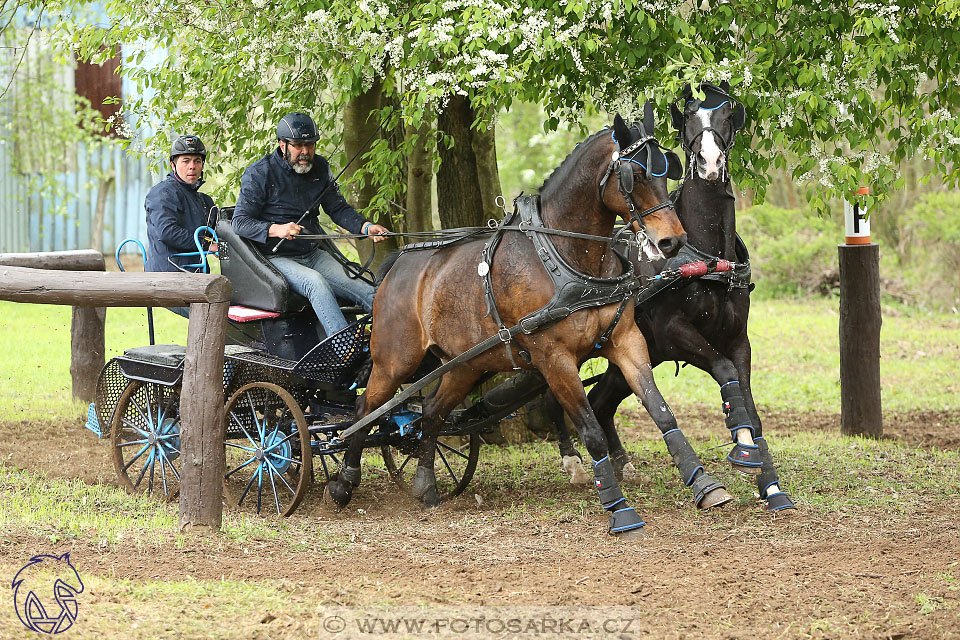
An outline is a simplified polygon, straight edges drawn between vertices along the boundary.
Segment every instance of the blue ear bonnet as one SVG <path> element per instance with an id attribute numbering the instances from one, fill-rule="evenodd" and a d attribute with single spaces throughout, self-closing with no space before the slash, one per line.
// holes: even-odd
<path id="1" fill-rule="evenodd" d="M 628 161 L 639 165 L 650 177 L 661 177 L 667 174 L 669 167 L 669 160 L 656 141 L 652 139 L 634 151 L 628 156 L 621 157 L 621 161 Z M 642 130 L 634 124 L 629 127 L 636 135 L 635 140 L 644 135 Z M 615 141 L 621 149 L 630 145 L 624 145 L 616 140 L 615 133 L 611 130 L 611 139 Z M 647 163 L 648 157 L 652 166 L 648 168 Z M 646 153 L 646 149 L 650 149 L 650 154 Z"/>

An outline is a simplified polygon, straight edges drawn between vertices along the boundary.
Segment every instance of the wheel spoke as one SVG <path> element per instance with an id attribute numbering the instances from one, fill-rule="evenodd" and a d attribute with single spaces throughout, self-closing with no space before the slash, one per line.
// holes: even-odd
<path id="1" fill-rule="evenodd" d="M 398 467 L 397 472 L 398 477 L 402 472 L 406 465 L 413 457 L 412 455 L 408 455 L 402 464 Z"/>
<path id="2" fill-rule="evenodd" d="M 277 493 L 276 486 L 274 479 L 273 469 L 269 469 L 269 477 L 271 486 L 278 517 L 281 513 L 279 501 L 279 497 Z"/>
<path id="3" fill-rule="evenodd" d="M 459 449 L 450 446 L 438 440 L 437 443 L 438 450 L 442 447 L 455 454 L 465 459 L 469 459 L 468 455 L 463 453 L 461 449 Z"/>
<path id="4" fill-rule="evenodd" d="M 134 483 L 134 487 L 139 487 L 140 483 L 149 467 L 154 455 L 152 448 L 148 446 L 149 450 L 150 448 L 150 453 L 147 460 L 144 465 L 137 479 L 136 483 Z"/>
<path id="5" fill-rule="evenodd" d="M 156 457 L 157 454 L 155 450 L 151 456 L 150 463 L 150 473 L 148 485 L 148 495 L 152 493 L 154 482 L 155 469 Z"/>
<path id="6" fill-rule="evenodd" d="M 271 479 L 274 474 L 284 483 L 291 493 L 295 495 L 296 493 L 295 489 L 290 485 L 279 471 L 275 466 L 270 460 L 265 458 L 265 460 L 270 467 L 271 473 Z"/>
<path id="7" fill-rule="evenodd" d="M 259 472 L 259 469 L 253 473 L 245 488 L 240 497 L 237 504 L 240 505 L 247 494 L 252 485 L 254 481 L 257 477 Z"/>
<path id="8" fill-rule="evenodd" d="M 225 479 L 237 471 L 244 468 L 257 459 L 255 457 L 251 457 L 245 462 L 233 469 L 226 473 L 225 474 Z"/>
<path id="9" fill-rule="evenodd" d="M 256 511 L 258 515 L 261 511 L 262 501 L 263 481 L 262 483 L 264 465 L 262 463 L 258 468 L 257 500 L 257 506 Z"/>
<path id="10" fill-rule="evenodd" d="M 255 453 L 256 449 L 250 448 L 240 445 L 234 443 L 226 440 L 225 445 L 227 446 L 237 448 L 246 451 Z"/>
<path id="11" fill-rule="evenodd" d="M 326 456 L 321 454 L 319 457 L 325 475 L 325 479 L 329 482 L 330 474 L 325 460 Z"/>
<path id="12" fill-rule="evenodd" d="M 268 448 L 264 448 L 264 453 L 268 453 L 273 451 L 274 449 L 288 441 L 294 437 L 300 435 L 295 431 L 288 435 L 282 440 L 274 443 Z"/>
<path id="13" fill-rule="evenodd" d="M 164 459 L 169 467 L 170 467 L 171 471 L 179 483 L 180 477 L 172 462 L 169 458 L 165 456 Z"/>
<path id="14" fill-rule="evenodd" d="M 143 455 L 146 451 L 150 449 L 150 445 L 147 444 L 122 468 L 125 473 L 133 463 Z"/>
<path id="15" fill-rule="evenodd" d="M 459 483 L 459 479 L 454 472 L 451 466 L 443 452 L 443 451 L 438 445 L 437 450 L 448 472 L 453 480 L 455 488 Z"/>
<path id="16" fill-rule="evenodd" d="M 119 443 L 116 446 L 121 448 L 133 445 L 149 443 L 147 439 L 142 440 L 130 441 Z"/>
<path id="17" fill-rule="evenodd" d="M 134 396 L 130 396 L 130 400 L 133 405 L 145 422 L 148 428 L 153 429 L 153 423 L 151 419 L 146 415 Z"/>
<path id="18" fill-rule="evenodd" d="M 165 455 L 162 447 L 158 445 L 158 453 L 160 460 L 160 470 L 163 489 L 164 495 L 169 495 L 164 463 Z"/>
<path id="19" fill-rule="evenodd" d="M 255 448 L 257 447 L 257 444 L 236 415 L 231 410 L 230 413 L 231 417 L 237 425 Z M 253 419 L 256 420 L 255 414 Z"/>
<path id="20" fill-rule="evenodd" d="M 248 390 L 246 394 L 252 417 L 257 428 L 258 435 L 260 438 L 260 443 L 262 446 L 264 435 L 260 419 L 258 418 L 252 395 Z"/>
<path id="21" fill-rule="evenodd" d="M 150 434 L 149 432 L 139 428 L 139 427 L 131 422 L 125 417 L 120 417 L 124 425 L 136 431 L 141 435 L 145 437 L 149 436 Z"/>

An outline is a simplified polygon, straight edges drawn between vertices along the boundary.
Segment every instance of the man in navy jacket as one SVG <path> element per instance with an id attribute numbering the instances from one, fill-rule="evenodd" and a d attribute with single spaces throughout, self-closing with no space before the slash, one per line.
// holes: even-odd
<path id="1" fill-rule="evenodd" d="M 369 235 L 376 242 L 384 240 L 385 227 L 368 221 L 346 202 L 335 181 L 327 159 L 315 153 L 319 132 L 311 117 L 302 113 L 292 113 L 285 116 L 277 126 L 278 147 L 271 153 L 249 166 L 242 177 L 240 193 L 233 217 L 233 228 L 236 233 L 257 243 L 262 252 L 287 279 L 292 289 L 309 300 L 328 336 L 348 325 L 337 303 L 337 296 L 354 301 L 368 311 L 372 310 L 374 288 L 362 280 L 349 278 L 338 261 L 315 241 L 297 239 L 298 233 L 322 234 L 314 207 L 299 225 L 300 218 L 319 199 L 319 205 L 335 223 L 351 233 Z M 284 242 L 273 252 L 282 238 Z"/>
<path id="2" fill-rule="evenodd" d="M 197 191 L 203 183 L 202 173 L 207 151 L 197 136 L 185 135 L 177 138 L 171 146 L 170 159 L 171 170 L 164 180 L 150 190 L 145 199 L 147 230 L 149 246 L 146 270 L 153 272 L 201 271 L 198 267 L 182 268 L 186 265 L 199 263 L 197 256 L 173 256 L 173 254 L 198 251 L 193 237 L 197 227 L 212 226 L 211 213 L 214 204 L 211 196 Z M 203 241 L 206 248 L 210 241 Z"/>

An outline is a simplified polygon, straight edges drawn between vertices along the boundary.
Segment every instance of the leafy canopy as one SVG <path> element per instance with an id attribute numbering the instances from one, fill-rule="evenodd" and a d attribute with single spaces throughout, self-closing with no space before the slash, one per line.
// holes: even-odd
<path id="1" fill-rule="evenodd" d="M 960 68 L 960 3 L 954 1 L 904 0 L 896 4 L 847 0 L 748 0 L 667 2 L 663 0 L 551 0 L 335 1 L 253 0 L 248 3 L 171 3 L 159 0 L 112 0 L 107 6 L 114 20 L 108 29 L 64 27 L 81 55 L 97 57 L 101 45 L 124 46 L 124 71 L 144 92 L 127 106 L 160 132 L 143 143 L 159 155 L 172 131 L 198 133 L 215 152 L 214 162 L 233 162 L 222 196 L 235 193 L 243 166 L 272 147 L 274 123 L 288 110 L 303 109 L 314 115 L 329 138 L 322 152 L 335 153 L 342 105 L 380 79 L 393 102 L 373 115 L 389 128 L 401 122 L 418 126 L 439 110 L 451 92 L 468 95 L 485 123 L 518 98 L 544 104 L 546 130 L 556 129 L 562 119 L 576 122 L 592 107 L 634 115 L 647 97 L 658 104 L 662 140 L 669 140 L 667 106 L 687 83 L 727 80 L 748 111 L 748 128 L 733 151 L 734 178 L 762 198 L 772 167 L 782 168 L 811 187 L 807 194 L 815 208 L 826 209 L 828 197 L 845 197 L 864 183 L 873 186 L 867 205 L 899 185 L 898 163 L 905 158 L 928 157 L 949 185 L 956 185 L 960 121 L 955 117 L 960 101 L 955 71 Z M 379 180 L 376 168 L 383 145 L 364 156 L 369 168 L 363 179 Z M 144 64 L 155 47 L 164 47 L 165 59 L 151 66 Z"/>

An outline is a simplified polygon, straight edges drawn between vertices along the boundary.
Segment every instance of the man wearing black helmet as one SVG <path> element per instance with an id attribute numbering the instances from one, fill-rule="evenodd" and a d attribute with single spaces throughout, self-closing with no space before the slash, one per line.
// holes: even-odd
<path id="1" fill-rule="evenodd" d="M 183 270 L 184 265 L 199 263 L 197 257 L 174 256 L 174 254 L 198 251 L 193 237 L 197 228 L 211 225 L 210 214 L 214 204 L 211 196 L 197 191 L 203 183 L 202 173 L 207 151 L 198 136 L 184 135 L 177 138 L 171 146 L 170 157 L 171 170 L 164 180 L 152 188 L 148 193 L 145 200 L 147 231 L 149 246 L 146 270 L 153 272 L 163 271 L 174 272 Z M 188 271 L 200 271 L 195 266 Z"/>
<path id="2" fill-rule="evenodd" d="M 362 280 L 349 278 L 338 262 L 315 241 L 297 239 L 302 230 L 312 234 L 322 234 L 317 218 L 319 209 L 313 204 L 319 200 L 319 206 L 338 225 L 351 233 L 369 235 L 376 242 L 383 241 L 387 228 L 364 219 L 344 198 L 337 185 L 327 160 L 315 152 L 320 133 L 311 117 L 302 113 L 291 113 L 282 118 L 277 127 L 278 147 L 271 153 L 249 166 L 242 177 L 240 194 L 234 211 L 233 226 L 236 233 L 255 242 L 289 282 L 292 289 L 309 299 L 327 336 L 345 327 L 347 323 L 337 303 L 337 296 L 357 302 L 369 312 L 372 308 L 374 288 Z"/>

